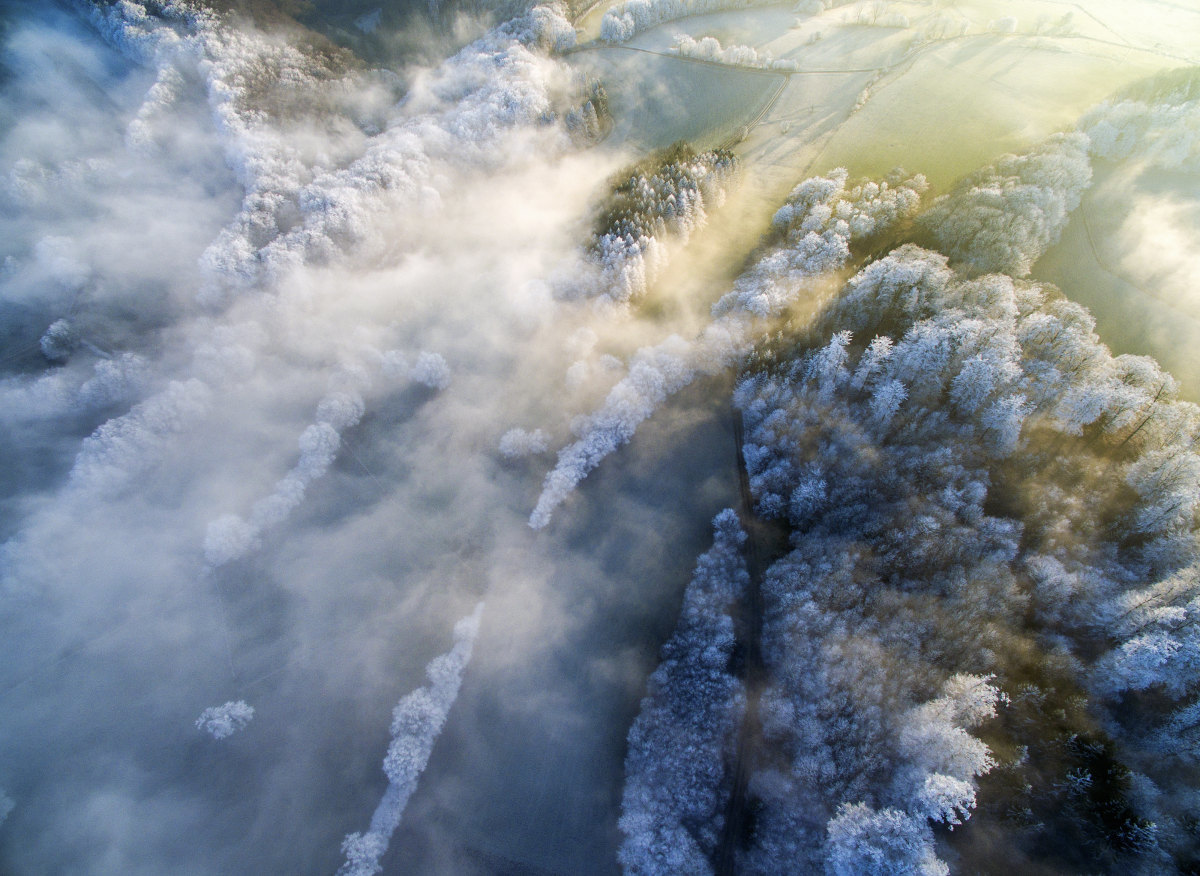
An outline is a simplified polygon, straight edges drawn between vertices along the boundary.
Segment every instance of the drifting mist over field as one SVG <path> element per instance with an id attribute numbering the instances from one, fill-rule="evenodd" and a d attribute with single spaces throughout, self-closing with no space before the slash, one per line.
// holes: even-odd
<path id="1" fill-rule="evenodd" d="M 544 4 L 0 0 L 0 872 L 18 874 L 723 873 L 1190 872 L 1200 860 L 1200 627 L 1199 299 L 1200 9 L 1163 2 L 744 2 L 677 0 Z"/>

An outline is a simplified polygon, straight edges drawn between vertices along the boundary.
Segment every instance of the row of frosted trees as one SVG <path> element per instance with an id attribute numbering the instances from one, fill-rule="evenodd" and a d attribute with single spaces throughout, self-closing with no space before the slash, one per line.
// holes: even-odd
<path id="1" fill-rule="evenodd" d="M 701 559 L 629 740 L 621 860 L 629 873 L 708 873 L 736 839 L 739 873 L 941 873 L 980 866 L 984 847 L 1012 862 L 1069 871 L 1168 872 L 1194 862 L 1200 803 L 1191 780 L 1200 750 L 1200 453 L 1200 408 L 1179 400 L 1175 380 L 1145 356 L 1113 355 L 1096 335 L 1091 315 L 1050 285 L 1025 279 L 1082 201 L 1096 159 L 1133 158 L 1180 171 L 1195 167 L 1196 75 L 1154 81 L 1086 115 L 1079 128 L 971 174 L 911 222 L 914 203 L 896 203 L 893 186 L 858 186 L 852 203 L 825 194 L 846 189 L 845 176 L 803 183 L 776 216 L 774 240 L 714 310 L 715 326 L 730 319 L 759 339 L 744 351 L 735 400 L 746 425 L 744 455 L 756 514 L 782 522 L 790 544 L 757 581 L 749 581 L 743 557 L 746 537 L 731 510 L 716 518 L 714 548 Z M 750 722 L 732 618 L 753 587 L 762 599 L 760 641 L 767 681 Z M 737 768 L 749 769 L 748 803 L 756 813 L 747 836 L 731 836 L 724 822 Z M 822 303 L 830 273 L 870 248 L 887 254 L 865 263 Z M 808 294 L 818 316 L 789 321 L 787 308 Z M 873 192 L 888 209 L 855 211 Z"/>

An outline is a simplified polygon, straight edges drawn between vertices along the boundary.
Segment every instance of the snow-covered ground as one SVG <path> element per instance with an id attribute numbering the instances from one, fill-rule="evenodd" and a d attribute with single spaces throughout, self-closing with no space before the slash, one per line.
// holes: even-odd
<path id="1" fill-rule="evenodd" d="M 1035 265 L 1034 276 L 1058 284 L 1075 300 L 1089 308 L 1097 318 L 1097 331 L 1116 352 L 1151 355 L 1181 382 L 1181 397 L 1200 402 L 1200 356 L 1195 343 L 1200 334 L 1200 294 L 1195 281 L 1200 264 L 1200 188 L 1196 176 L 1137 168 L 1100 167 L 1097 181 L 1066 228 L 1062 240 Z"/>
<path id="2" fill-rule="evenodd" d="M 600 3 L 579 21 L 583 48 L 570 60 L 613 81 L 620 113 L 612 141 L 644 149 L 685 137 L 701 144 L 731 143 L 744 163 L 743 197 L 777 204 L 798 179 L 844 165 L 854 175 L 879 177 L 897 166 L 926 175 L 935 193 L 1005 152 L 1020 152 L 1056 131 L 1072 129 L 1082 114 L 1123 86 L 1200 59 L 1200 11 L 1175 3 L 1128 4 L 1111 0 L 1083 4 L 1053 0 L 969 1 L 955 4 L 853 2 L 812 14 L 806 4 L 753 6 L 676 19 L 642 31 L 622 45 L 593 44 L 603 12 L 620 4 Z M 1110 272 L 1092 276 L 1081 217 L 1075 216 L 1059 248 L 1047 255 L 1043 275 L 1095 310 L 1102 333 L 1119 349 L 1155 355 L 1178 367 L 1180 379 L 1197 386 L 1196 366 L 1184 363 L 1179 341 L 1196 316 L 1185 296 L 1158 291 L 1148 297 L 1124 283 L 1118 292 Z M 745 46 L 797 64 L 799 73 L 759 72 L 668 56 L 680 35 L 717 38 L 723 47 Z M 1134 206 L 1144 225 L 1149 210 L 1185 237 L 1192 226 L 1186 203 L 1165 207 L 1145 196 Z M 1093 215 L 1106 191 L 1112 204 L 1111 186 L 1098 186 L 1085 203 Z M 1070 273 L 1079 264 L 1079 292 L 1073 292 Z"/>

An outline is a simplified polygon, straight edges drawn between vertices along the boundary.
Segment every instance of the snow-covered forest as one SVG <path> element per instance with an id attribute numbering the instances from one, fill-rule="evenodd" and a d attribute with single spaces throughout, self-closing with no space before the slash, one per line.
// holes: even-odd
<path id="1" fill-rule="evenodd" d="M 1189 284 L 1200 258 L 1200 10 L 1148 0 L 1067 13 L 1059 3 L 689 0 L 524 3 L 225 0 L 0 0 L 0 871 L 5 873 L 704 874 L 1193 873 L 1200 859 L 1200 385 L 1156 360 L 1200 361 L 1179 339 L 1200 326 Z M 1150 312 L 1173 331 L 1114 332 Z"/>

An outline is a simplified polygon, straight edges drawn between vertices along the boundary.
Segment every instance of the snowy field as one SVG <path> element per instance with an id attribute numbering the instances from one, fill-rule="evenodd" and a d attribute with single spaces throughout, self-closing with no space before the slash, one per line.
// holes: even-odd
<path id="1" fill-rule="evenodd" d="M 854 176 L 879 177 L 897 167 L 925 175 L 936 192 L 1005 152 L 1019 152 L 1056 131 L 1071 129 L 1081 114 L 1122 87 L 1157 72 L 1200 61 L 1200 15 L 1183 4 L 1152 2 L 1153 15 L 1124 2 L 1079 3 L 1021 0 L 1011 3 L 848 3 L 816 14 L 777 4 L 692 15 L 645 29 L 620 46 L 582 49 L 572 60 L 590 70 L 605 70 L 590 57 L 599 54 L 610 66 L 629 112 L 627 127 L 617 127 L 611 142 L 660 147 L 682 136 L 704 144 L 733 141 L 745 165 L 744 197 L 776 204 L 798 179 L 842 165 Z M 1196 366 L 1186 361 L 1181 340 L 1194 329 L 1195 312 L 1182 292 L 1147 295 L 1102 269 L 1088 273 L 1090 244 L 1080 251 L 1082 218 L 1076 217 L 1065 232 L 1064 244 L 1048 254 L 1038 275 L 1056 283 L 1096 312 L 1102 335 L 1120 351 L 1150 354 L 1176 365 L 1178 378 L 1197 387 Z M 746 46 L 796 63 L 799 72 L 750 71 L 652 55 L 670 55 L 679 35 L 717 38 L 723 46 Z M 598 40 L 600 17 L 618 4 L 600 3 L 580 21 L 580 40 Z M 1188 236 L 1187 203 L 1168 207 L 1167 223 Z M 1087 203 L 1108 195 L 1107 207 L 1133 195 L 1098 184 Z M 1195 252 L 1194 239 L 1181 240 L 1178 250 Z M 1092 208 L 1097 215 L 1118 216 L 1118 211 Z"/>
<path id="2" fill-rule="evenodd" d="M 1066 229 L 1062 241 L 1035 266 L 1034 275 L 1071 290 L 1072 297 L 1096 314 L 1098 331 L 1116 351 L 1152 355 L 1181 382 L 1183 397 L 1200 402 L 1200 361 L 1194 341 L 1200 331 L 1200 296 L 1195 285 L 1196 254 L 1200 251 L 1200 187 L 1193 176 L 1134 167 L 1124 171 L 1100 170 L 1097 182 Z"/>

